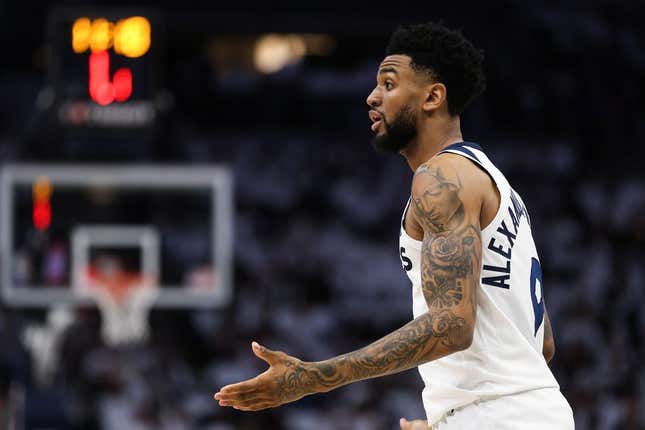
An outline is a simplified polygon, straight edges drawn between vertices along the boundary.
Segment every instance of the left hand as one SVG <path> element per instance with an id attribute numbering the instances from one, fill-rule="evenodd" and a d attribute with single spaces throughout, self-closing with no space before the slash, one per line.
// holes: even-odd
<path id="1" fill-rule="evenodd" d="M 255 355 L 269 364 L 270 368 L 263 373 L 251 379 L 222 387 L 214 396 L 221 406 L 229 406 L 239 410 L 248 411 L 255 411 L 279 406 L 286 403 L 292 402 L 312 393 L 311 381 L 307 376 L 306 363 L 296 358 L 279 351 L 272 351 L 253 341 L 252 348 Z"/>

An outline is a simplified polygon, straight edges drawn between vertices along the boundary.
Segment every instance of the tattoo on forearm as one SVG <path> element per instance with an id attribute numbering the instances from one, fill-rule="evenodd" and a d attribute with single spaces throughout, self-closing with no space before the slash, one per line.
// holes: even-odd
<path id="1" fill-rule="evenodd" d="M 311 363 L 285 363 L 291 370 L 285 374 L 280 384 L 280 390 L 284 399 L 303 396 L 315 392 L 324 392 L 355 381 L 398 372 L 409 369 L 427 361 L 429 357 L 437 358 L 448 354 L 456 349 L 464 349 L 461 343 L 466 337 L 466 321 L 447 309 L 434 314 L 427 313 L 419 317 L 392 333 L 364 348 L 326 361 Z"/>
<path id="2" fill-rule="evenodd" d="M 478 225 L 466 215 L 463 203 L 459 196 L 461 185 L 459 179 L 449 180 L 441 169 L 426 165 L 416 171 L 416 175 L 426 175 L 422 180 L 428 185 L 422 194 L 412 196 L 414 215 L 424 229 L 421 271 L 422 288 L 429 310 L 401 328 L 364 348 L 329 360 L 313 363 L 290 363 L 290 370 L 279 384 L 285 398 L 299 397 L 315 392 L 326 391 L 359 380 L 399 372 L 468 347 L 471 335 L 470 328 L 463 314 L 464 310 L 470 308 L 474 318 L 476 310 L 476 293 L 481 257 L 481 239 Z"/>

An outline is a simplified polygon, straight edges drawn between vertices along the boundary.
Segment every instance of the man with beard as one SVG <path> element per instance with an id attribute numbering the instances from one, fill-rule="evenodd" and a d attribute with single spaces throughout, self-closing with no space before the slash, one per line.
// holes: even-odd
<path id="1" fill-rule="evenodd" d="M 271 366 L 255 378 L 222 388 L 215 396 L 220 405 L 250 411 L 274 407 L 364 379 L 379 377 L 418 367 L 426 386 L 422 394 L 427 420 L 400 421 L 401 429 L 573 430 L 572 412 L 546 362 L 554 355 L 554 341 L 542 294 L 540 262 L 533 241 L 528 213 L 519 196 L 476 143 L 463 141 L 459 119 L 466 106 L 486 88 L 482 67 L 483 55 L 460 33 L 434 23 L 400 27 L 391 38 L 377 73 L 377 85 L 367 99 L 376 148 L 401 154 L 414 172 L 409 202 L 404 210 L 400 238 L 400 258 L 412 285 L 414 320 L 362 349 L 319 362 L 305 362 L 281 352 L 272 351 L 253 342 L 252 351 Z"/>

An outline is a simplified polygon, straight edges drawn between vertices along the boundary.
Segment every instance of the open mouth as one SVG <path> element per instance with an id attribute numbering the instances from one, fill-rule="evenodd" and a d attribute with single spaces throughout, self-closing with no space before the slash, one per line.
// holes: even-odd
<path id="1" fill-rule="evenodd" d="M 382 119 L 381 114 L 374 110 L 370 110 L 369 113 L 369 117 L 370 119 L 373 123 L 370 129 L 374 132 L 376 132 L 379 128 L 382 122 Z"/>

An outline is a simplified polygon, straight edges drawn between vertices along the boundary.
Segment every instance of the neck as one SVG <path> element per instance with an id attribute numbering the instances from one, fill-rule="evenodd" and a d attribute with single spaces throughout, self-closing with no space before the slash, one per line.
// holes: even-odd
<path id="1" fill-rule="evenodd" d="M 459 116 L 438 119 L 437 120 L 429 119 L 419 130 L 416 138 L 404 149 L 400 152 L 406 159 L 411 169 L 415 172 L 418 167 L 433 157 L 444 148 L 454 143 L 463 141 L 460 125 L 460 121 Z"/>

